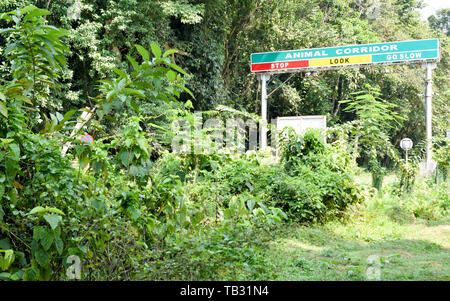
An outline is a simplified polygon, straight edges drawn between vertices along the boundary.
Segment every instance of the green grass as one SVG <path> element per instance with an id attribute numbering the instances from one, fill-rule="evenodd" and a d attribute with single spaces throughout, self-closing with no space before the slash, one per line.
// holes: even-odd
<path id="1" fill-rule="evenodd" d="M 274 272 L 272 280 L 300 281 L 305 280 L 445 280 L 450 281 L 450 218 L 432 221 L 417 219 L 405 220 L 394 217 L 382 208 L 376 207 L 369 202 L 361 207 L 359 214 L 355 214 L 345 223 L 335 221 L 322 225 L 292 225 L 284 227 L 273 240 L 265 252 L 266 257 Z M 378 268 L 379 277 L 373 277 L 371 272 Z"/>

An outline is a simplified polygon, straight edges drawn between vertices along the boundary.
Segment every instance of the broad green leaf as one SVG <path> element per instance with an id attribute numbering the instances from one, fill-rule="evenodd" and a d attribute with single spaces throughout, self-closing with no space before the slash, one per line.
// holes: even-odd
<path id="1" fill-rule="evenodd" d="M 120 77 L 124 78 L 128 78 L 127 74 L 122 70 L 115 68 L 114 68 L 111 70 L 120 76 Z"/>
<path id="2" fill-rule="evenodd" d="M 15 143 L 11 143 L 10 145 L 9 143 L 9 148 L 11 149 L 11 153 L 12 157 L 16 159 L 17 160 L 21 159 L 20 158 L 20 149 L 19 145 Z"/>
<path id="3" fill-rule="evenodd" d="M 0 113 L 6 118 L 8 118 L 8 111 L 5 103 L 1 102 L 0 103 Z"/>
<path id="4" fill-rule="evenodd" d="M 11 246 L 8 239 L 6 238 L 2 238 L 4 239 L 0 239 L 0 249 L 6 250 L 11 249 Z"/>
<path id="5" fill-rule="evenodd" d="M 128 60 L 129 60 L 133 67 L 135 71 L 139 70 L 139 65 L 131 56 L 127 55 L 126 56 Z"/>
<path id="6" fill-rule="evenodd" d="M 149 61 L 150 58 L 149 53 L 145 48 L 140 45 L 136 44 L 135 46 L 138 51 L 142 57 L 144 61 Z"/>
<path id="7" fill-rule="evenodd" d="M 8 45 L 5 49 L 3 54 L 6 56 L 14 49 L 16 49 L 17 45 L 17 43 L 12 43 Z M 11 60 L 12 58 L 13 57 L 8 58 Z"/>
<path id="8" fill-rule="evenodd" d="M 14 99 L 20 100 L 28 104 L 33 105 L 33 103 L 27 96 L 23 95 L 18 95 L 14 97 L 16 98 Z"/>
<path id="9" fill-rule="evenodd" d="M 52 229 L 55 229 L 59 224 L 62 221 L 62 217 L 60 215 L 54 214 L 46 214 L 42 217 L 48 222 Z"/>
<path id="10" fill-rule="evenodd" d="M 1 258 L 0 263 L 0 270 L 5 271 L 9 269 L 10 265 L 14 262 L 15 258 L 14 251 L 10 249 L 2 252 L 1 251 L 0 254 L 3 258 Z M 2 256 L 2 255 L 3 252 L 5 254 Z"/>
<path id="11" fill-rule="evenodd" d="M 113 104 L 111 103 L 103 103 L 102 106 L 102 110 L 105 115 L 109 113 L 112 109 L 113 108 Z"/>
<path id="12" fill-rule="evenodd" d="M 18 271 L 12 274 L 10 278 L 13 281 L 17 281 L 22 280 L 24 271 L 22 270 L 18 270 Z"/>
<path id="13" fill-rule="evenodd" d="M 20 11 L 21 14 L 24 15 L 31 11 L 32 11 L 37 8 L 36 6 L 32 5 L 28 5 L 26 6 L 22 9 Z"/>
<path id="14" fill-rule="evenodd" d="M 194 109 L 192 102 L 189 100 L 188 99 L 184 105 L 185 108 L 188 109 Z"/>
<path id="15" fill-rule="evenodd" d="M 42 25 L 38 26 L 41 28 L 45 28 L 50 29 L 54 31 L 54 33 L 63 34 L 63 33 L 67 34 L 68 33 L 67 30 L 61 29 L 63 28 L 58 28 L 54 26 L 50 25 Z"/>
<path id="16" fill-rule="evenodd" d="M 39 265 L 44 266 L 48 265 L 50 263 L 51 257 L 49 253 L 42 248 L 39 248 L 35 253 L 35 257 L 36 261 Z"/>
<path id="17" fill-rule="evenodd" d="M 11 18 L 10 13 L 4 13 L 0 15 L 0 19 L 8 20 L 9 21 L 13 21 L 12 16 Z"/>
<path id="18" fill-rule="evenodd" d="M 52 54 L 54 54 L 58 51 L 56 51 L 54 43 L 46 37 L 42 35 L 36 35 L 39 39 L 43 41 L 50 49 Z"/>
<path id="19" fill-rule="evenodd" d="M 86 154 L 82 156 L 79 161 L 80 165 L 81 168 L 85 168 L 90 162 L 90 160 L 88 156 L 86 155 L 88 154 Z"/>
<path id="20" fill-rule="evenodd" d="M 51 64 L 53 68 L 57 68 L 55 59 L 53 55 L 47 48 L 41 46 L 37 46 L 43 51 L 41 52 L 37 52 L 40 54 L 45 57 L 46 57 L 47 61 L 47 63 L 49 63 Z M 41 68 L 40 66 L 37 67 Z"/>
<path id="21" fill-rule="evenodd" d="M 35 281 L 39 280 L 40 276 L 40 272 L 38 268 L 33 266 L 33 267 L 26 268 L 24 271 L 23 280 L 28 281 Z"/>
<path id="22" fill-rule="evenodd" d="M 247 206 L 250 211 L 252 211 L 254 207 L 255 203 L 255 200 L 254 199 L 250 199 L 248 200 L 247 201 Z"/>
<path id="23" fill-rule="evenodd" d="M 87 253 L 87 246 L 85 245 L 78 245 L 78 249 L 85 254 Z"/>
<path id="24" fill-rule="evenodd" d="M 46 232 L 45 228 L 44 228 L 41 226 L 35 226 L 33 230 L 33 238 L 35 241 L 39 241 L 44 235 L 45 237 Z"/>
<path id="25" fill-rule="evenodd" d="M 18 193 L 15 187 L 9 189 L 8 195 L 12 204 L 16 205 L 19 197 Z"/>
<path id="26" fill-rule="evenodd" d="M 61 215 L 65 215 L 64 212 L 56 208 L 52 207 L 48 207 L 47 209 L 46 207 L 47 212 L 55 213 Z"/>
<path id="27" fill-rule="evenodd" d="M 171 63 L 165 62 L 166 65 L 179 72 L 183 74 L 183 75 L 187 75 L 187 74 L 182 68 L 175 64 Z"/>
<path id="28" fill-rule="evenodd" d="M 62 118 L 61 122 L 65 122 L 69 120 L 73 115 L 73 114 L 77 112 L 77 110 L 71 110 L 67 112 L 64 115 L 63 120 Z"/>
<path id="29" fill-rule="evenodd" d="M 147 155 L 148 153 L 148 146 L 147 142 L 145 138 L 142 137 L 137 140 L 137 142 L 138 144 L 142 151 L 143 150 Z"/>
<path id="30" fill-rule="evenodd" d="M 193 94 L 189 89 L 184 86 L 181 86 L 181 88 L 193 98 L 195 99 L 194 95 Z"/>
<path id="31" fill-rule="evenodd" d="M 137 208 L 133 207 L 129 207 L 127 210 L 130 214 L 133 220 L 137 220 L 140 216 L 141 215 L 141 211 Z"/>
<path id="32" fill-rule="evenodd" d="M 121 78 L 117 85 L 117 88 L 120 90 L 125 86 L 126 82 L 126 78 Z"/>
<path id="33" fill-rule="evenodd" d="M 174 54 L 178 52 L 178 51 L 174 49 L 170 49 L 166 51 L 165 51 L 163 55 L 163 58 L 165 58 L 172 54 Z"/>
<path id="34" fill-rule="evenodd" d="M 118 157 L 122 163 L 126 166 L 128 165 L 129 161 L 130 155 L 128 151 L 123 151 L 119 153 Z"/>
<path id="35" fill-rule="evenodd" d="M 36 8 L 36 9 L 27 14 L 24 18 L 24 21 L 26 21 L 30 20 L 35 17 L 47 15 L 49 15 L 51 14 L 50 11 L 44 9 L 40 9 Z"/>
<path id="36" fill-rule="evenodd" d="M 176 80 L 177 74 L 175 71 L 171 70 L 169 70 L 166 75 L 170 82 L 174 82 Z"/>
<path id="37" fill-rule="evenodd" d="M 38 207 L 34 207 L 28 214 L 32 214 L 46 212 L 46 209 L 40 206 L 36 206 Z"/>
<path id="38" fill-rule="evenodd" d="M 61 255 L 63 251 L 64 245 L 62 239 L 58 236 L 59 237 L 55 237 L 55 244 L 58 254 Z"/>
<path id="39" fill-rule="evenodd" d="M 50 231 L 45 231 L 42 235 L 42 236 L 40 240 L 42 246 L 43 246 L 46 251 L 49 250 L 54 240 L 54 237 L 52 232 Z"/>
<path id="40" fill-rule="evenodd" d="M 125 88 L 125 91 L 129 94 L 135 95 L 141 98 L 146 98 L 145 94 L 142 92 L 138 90 L 129 88 Z"/>
<path id="41" fill-rule="evenodd" d="M 17 31 L 16 29 L 12 28 L 5 28 L 7 29 L 2 29 L 0 30 L 0 34 L 8 32 L 13 32 Z"/>
<path id="42" fill-rule="evenodd" d="M 154 55 L 156 59 L 157 59 L 161 58 L 161 54 L 162 52 L 160 47 L 156 44 L 155 43 L 151 43 L 150 45 L 152 52 Z"/>

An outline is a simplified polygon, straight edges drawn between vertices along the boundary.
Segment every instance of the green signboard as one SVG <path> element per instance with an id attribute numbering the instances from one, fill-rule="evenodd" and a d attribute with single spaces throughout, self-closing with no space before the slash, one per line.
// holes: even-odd
<path id="1" fill-rule="evenodd" d="M 439 61 L 440 56 L 438 39 L 430 39 L 426 40 L 420 40 L 393 42 L 371 44 L 333 47 L 272 52 L 251 54 L 251 72 L 286 72 L 300 70 L 335 69 L 369 65 L 386 64 L 398 64 L 422 61 Z"/>

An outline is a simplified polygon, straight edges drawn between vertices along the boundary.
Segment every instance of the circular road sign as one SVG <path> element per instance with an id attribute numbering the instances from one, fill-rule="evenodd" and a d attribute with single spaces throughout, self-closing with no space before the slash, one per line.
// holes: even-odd
<path id="1" fill-rule="evenodd" d="M 405 139 L 402 139 L 400 143 L 400 147 L 404 150 L 409 150 L 413 147 L 413 143 L 411 139 L 407 138 L 403 138 Z"/>
<path id="2" fill-rule="evenodd" d="M 84 145 L 91 144 L 92 144 L 94 139 L 93 138 L 93 137 L 87 134 L 86 134 L 81 137 L 81 141 Z"/>

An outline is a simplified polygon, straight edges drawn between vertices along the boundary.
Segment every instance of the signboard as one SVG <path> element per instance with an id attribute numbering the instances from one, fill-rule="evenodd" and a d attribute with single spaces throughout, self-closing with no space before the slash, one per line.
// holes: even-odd
<path id="1" fill-rule="evenodd" d="M 360 67 L 371 65 L 394 64 L 402 64 L 421 61 L 439 61 L 440 57 L 439 50 L 439 39 L 429 39 L 427 40 L 418 40 L 382 43 L 358 45 L 321 48 L 286 51 L 259 53 L 251 54 L 251 72 L 291 72 L 295 70 L 301 71 L 305 70 L 337 69 L 353 67 L 357 66 Z"/>
<path id="2" fill-rule="evenodd" d="M 82 145 L 92 144 L 94 139 L 93 138 L 91 135 L 86 134 L 81 137 L 81 142 L 84 144 Z"/>
<path id="3" fill-rule="evenodd" d="M 282 131 L 282 129 L 286 127 L 291 126 L 297 134 L 303 134 L 306 129 L 311 128 L 322 129 L 326 129 L 326 116 L 318 115 L 312 115 L 310 116 L 302 116 L 282 117 L 278 117 L 276 121 L 276 125 L 277 131 Z"/>
<path id="4" fill-rule="evenodd" d="M 403 138 L 400 143 L 400 147 L 404 150 L 409 150 L 413 147 L 413 143 L 411 139 L 407 138 Z"/>
<path id="5" fill-rule="evenodd" d="M 447 130 L 446 133 L 446 138 L 449 139 L 450 139 L 450 130 Z"/>

